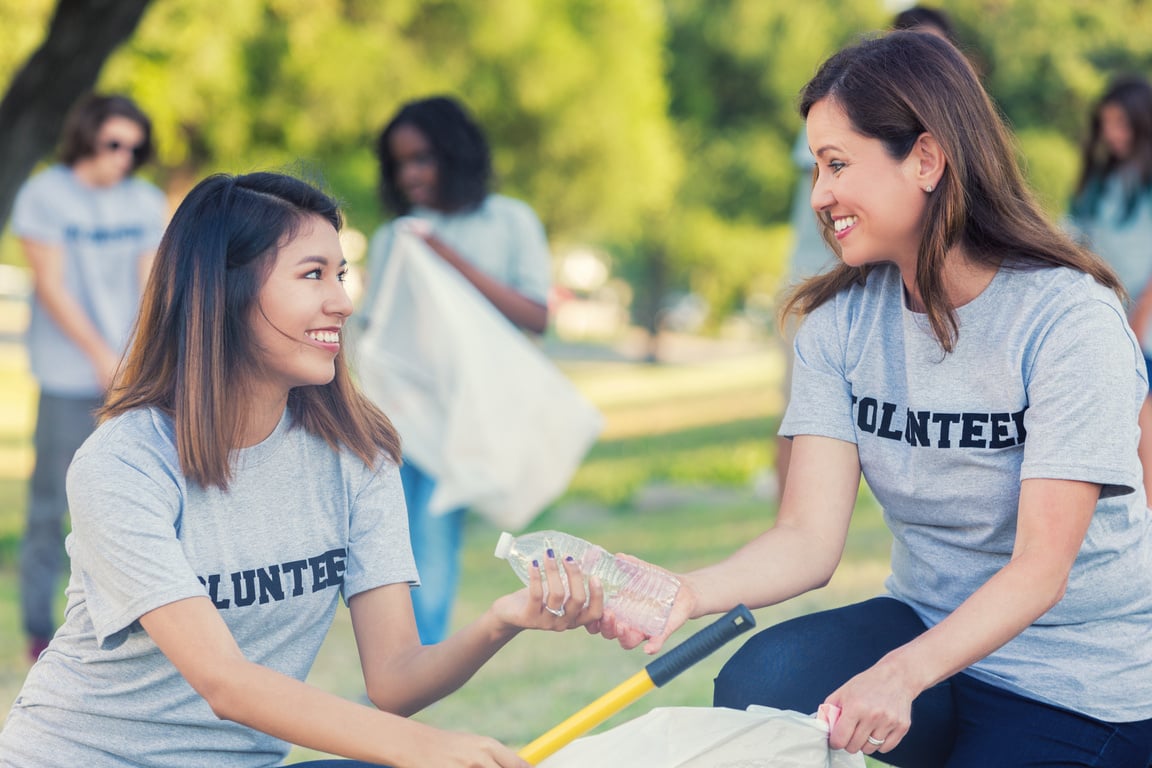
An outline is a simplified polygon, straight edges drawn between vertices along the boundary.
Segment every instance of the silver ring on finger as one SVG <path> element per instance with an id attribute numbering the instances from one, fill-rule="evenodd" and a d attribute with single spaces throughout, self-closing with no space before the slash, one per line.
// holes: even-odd
<path id="1" fill-rule="evenodd" d="M 555 609 L 545 604 L 543 607 L 551 614 L 556 617 L 563 617 L 565 614 L 565 609 L 563 606 Z"/>
<path id="2" fill-rule="evenodd" d="M 874 746 L 880 746 L 884 744 L 885 740 L 884 738 L 878 739 L 873 737 L 872 735 L 867 736 L 867 741 Z"/>

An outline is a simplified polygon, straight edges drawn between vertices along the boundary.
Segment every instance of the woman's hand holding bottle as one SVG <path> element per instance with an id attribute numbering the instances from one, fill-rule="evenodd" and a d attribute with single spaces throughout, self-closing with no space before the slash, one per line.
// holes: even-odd
<path id="1" fill-rule="evenodd" d="M 649 635 L 621 620 L 609 610 L 603 616 L 597 624 L 588 626 L 589 632 L 598 633 L 606 639 L 617 640 L 622 648 L 629 650 L 643 644 L 643 652 L 652 656 L 659 652 L 668 638 L 691 618 L 696 602 L 696 594 L 690 582 L 682 575 L 675 575 L 680 585 L 673 602 L 663 631 L 656 635 Z M 635 561 L 654 569 L 658 567 L 627 555 L 617 555 L 618 558 Z"/>
<path id="2" fill-rule="evenodd" d="M 585 579 L 577 562 L 571 556 L 559 561 L 550 550 L 541 562 L 536 560 L 529 569 L 527 587 L 496 600 L 492 607 L 497 618 L 511 627 L 557 631 L 563 631 L 580 626 L 588 626 L 591 633 L 603 617 L 604 593 L 599 580 L 594 576 Z"/>

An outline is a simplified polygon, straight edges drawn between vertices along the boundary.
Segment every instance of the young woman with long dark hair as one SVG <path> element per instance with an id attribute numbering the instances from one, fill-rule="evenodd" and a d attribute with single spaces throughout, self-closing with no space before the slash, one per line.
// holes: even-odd
<path id="1" fill-rule="evenodd" d="M 405 717 L 455 690 L 523 628 L 564 630 L 597 620 L 603 595 L 595 583 L 586 591 L 575 563 L 543 562 L 527 588 L 500 598 L 478 619 L 438 645 L 420 644 L 409 594 L 415 574 L 399 473 L 401 445 L 387 417 L 356 391 L 346 369 L 341 338 L 353 307 L 342 282 L 347 269 L 338 237 L 340 214 L 332 199 L 304 182 L 274 173 L 210 177 L 194 188 L 176 212 L 159 249 L 130 351 L 102 412 L 102 424 L 76 455 L 67 478 L 74 527 L 68 543 L 72 566 L 65 623 L 32 669 L 0 735 L 0 763 L 14 768 L 48 766 L 276 766 L 293 743 L 374 765 L 527 768 L 527 763 L 495 739 L 434 729 Z M 368 696 L 376 709 L 336 697 L 303 682 L 343 597 L 349 608 Z M 561 582 L 560 567 L 567 569 L 570 595 Z"/>

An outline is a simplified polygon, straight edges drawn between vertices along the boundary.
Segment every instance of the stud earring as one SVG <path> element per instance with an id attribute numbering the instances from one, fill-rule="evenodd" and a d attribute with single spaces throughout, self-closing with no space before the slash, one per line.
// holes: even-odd
<path id="1" fill-rule="evenodd" d="M 924 191 L 927 193 L 931 193 L 934 189 L 933 185 L 929 184 L 924 187 Z"/>

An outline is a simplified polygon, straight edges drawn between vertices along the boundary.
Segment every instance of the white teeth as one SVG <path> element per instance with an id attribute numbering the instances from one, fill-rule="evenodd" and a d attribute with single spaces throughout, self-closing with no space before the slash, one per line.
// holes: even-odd
<path id="1" fill-rule="evenodd" d="M 306 334 L 311 338 L 322 343 L 330 343 L 332 344 L 339 343 L 339 333 L 331 331 L 311 331 Z"/>
<path id="2" fill-rule="evenodd" d="M 849 216 L 833 220 L 833 224 L 836 232 L 840 232 L 845 230 L 855 224 L 859 219 L 855 216 Z"/>

